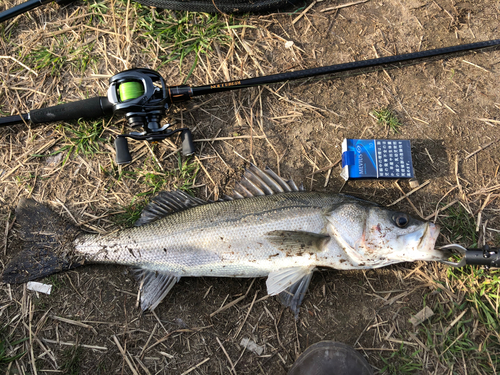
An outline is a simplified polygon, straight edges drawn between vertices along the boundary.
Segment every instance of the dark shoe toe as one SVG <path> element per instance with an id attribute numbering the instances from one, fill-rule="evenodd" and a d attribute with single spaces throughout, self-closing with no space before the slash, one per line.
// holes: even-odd
<path id="1" fill-rule="evenodd" d="M 365 358 L 351 347 L 342 343 L 330 341 L 322 341 L 308 347 L 299 357 L 288 372 L 288 375 L 373 375 L 373 372 Z"/>

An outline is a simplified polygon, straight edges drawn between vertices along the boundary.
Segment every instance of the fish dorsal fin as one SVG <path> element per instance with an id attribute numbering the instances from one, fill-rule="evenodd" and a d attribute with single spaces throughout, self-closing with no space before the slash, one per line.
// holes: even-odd
<path id="1" fill-rule="evenodd" d="M 172 288 L 180 279 L 179 277 L 167 272 L 145 270 L 140 268 L 134 268 L 135 275 L 141 284 L 140 293 L 141 293 L 140 302 L 142 310 L 154 310 Z"/>
<path id="2" fill-rule="evenodd" d="M 268 295 L 279 295 L 280 302 L 291 309 L 295 314 L 296 319 L 298 317 L 299 307 L 303 299 L 309 285 L 315 266 L 308 267 L 296 267 L 281 269 L 270 273 L 266 282 Z"/>
<path id="3" fill-rule="evenodd" d="M 302 231 L 283 231 L 277 230 L 266 233 L 266 239 L 274 245 L 278 247 L 281 251 L 291 255 L 300 255 L 306 252 L 320 252 L 324 249 L 326 242 L 330 241 L 330 236 L 326 234 L 320 234 Z"/>
<path id="4" fill-rule="evenodd" d="M 226 196 L 222 200 L 230 200 L 247 198 L 265 195 L 271 195 L 279 193 L 305 190 L 302 185 L 299 187 L 291 180 L 286 181 L 280 177 L 267 166 L 264 171 L 252 164 L 245 172 L 240 182 L 236 184 L 232 195 Z M 160 192 L 143 210 L 139 219 L 135 222 L 134 226 L 140 226 L 155 221 L 173 213 L 204 204 L 210 203 L 199 198 L 193 197 L 182 191 L 177 190 L 172 192 L 166 191 Z"/>
<path id="5" fill-rule="evenodd" d="M 181 211 L 190 208 L 209 203 L 199 198 L 193 197 L 183 191 L 178 190 L 170 192 L 165 191 L 158 194 L 143 210 L 140 218 L 136 221 L 135 226 L 139 226 L 153 222 L 175 212 Z"/>
<path id="6" fill-rule="evenodd" d="M 235 185 L 233 194 L 230 198 L 235 199 L 239 199 L 265 195 L 271 195 L 285 192 L 300 191 L 304 191 L 302 184 L 299 189 L 293 180 L 286 181 L 269 168 L 267 166 L 264 171 L 252 164 L 249 168 L 245 170 L 244 174 L 240 182 Z"/>

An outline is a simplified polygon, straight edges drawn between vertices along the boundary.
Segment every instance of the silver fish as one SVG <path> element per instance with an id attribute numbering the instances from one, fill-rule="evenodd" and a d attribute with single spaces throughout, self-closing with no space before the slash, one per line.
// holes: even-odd
<path id="1" fill-rule="evenodd" d="M 216 277 L 267 277 L 267 290 L 269 295 L 279 295 L 280 301 L 297 314 L 315 267 L 327 267 L 344 270 L 377 268 L 400 262 L 421 260 L 428 261 L 442 261 L 448 259 L 449 253 L 434 248 L 440 228 L 432 223 L 419 221 L 404 213 L 387 210 L 372 203 L 346 195 L 302 191 L 291 181 L 285 181 L 269 169 L 263 171 L 252 165 L 235 189 L 234 195 L 218 202 L 206 202 L 180 191 L 160 193 L 144 210 L 135 227 L 105 235 L 85 234 L 63 220 L 49 209 L 33 200 L 22 199 L 15 213 L 26 245 L 25 250 L 8 264 L 3 273 L 3 281 L 7 283 L 20 283 L 86 264 L 103 263 L 133 266 L 141 283 L 141 306 L 143 310 L 155 308 L 181 277 L 211 276 Z"/>

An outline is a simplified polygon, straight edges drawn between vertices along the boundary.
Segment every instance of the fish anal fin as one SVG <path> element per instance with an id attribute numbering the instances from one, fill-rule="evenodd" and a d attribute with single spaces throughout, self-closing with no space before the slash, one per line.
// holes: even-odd
<path id="1" fill-rule="evenodd" d="M 309 267 L 292 267 L 286 268 L 271 272 L 268 276 L 266 283 L 268 295 L 276 295 L 282 292 L 310 273 L 312 273 L 315 267 L 311 266 Z"/>
<path id="2" fill-rule="evenodd" d="M 133 268 L 137 278 L 141 284 L 141 307 L 143 311 L 148 310 L 154 310 L 172 288 L 180 279 L 180 277 L 167 272 L 145 270 L 141 268 Z"/>
<path id="3" fill-rule="evenodd" d="M 321 252 L 325 247 L 326 243 L 330 240 L 330 236 L 326 234 L 320 234 L 303 231 L 278 231 L 267 232 L 266 239 L 274 245 L 279 247 L 280 250 L 291 255 L 296 254 L 301 254 L 305 252 Z"/>

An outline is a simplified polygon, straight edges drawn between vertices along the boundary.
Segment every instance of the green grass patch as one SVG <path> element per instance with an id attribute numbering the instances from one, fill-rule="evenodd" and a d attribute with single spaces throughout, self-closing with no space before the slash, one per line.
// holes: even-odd
<path id="1" fill-rule="evenodd" d="M 443 274 L 431 276 L 444 287 L 426 295 L 423 302 L 433 310 L 434 316 L 418 326 L 417 336 L 428 350 L 426 354 L 433 364 L 441 363 L 439 368 L 453 369 L 453 373 L 462 373 L 465 365 L 467 373 L 496 374 L 500 365 L 500 269 L 487 270 L 476 266 L 467 266 L 460 268 L 448 267 Z M 476 224 L 474 219 L 463 206 L 458 204 L 446 209 L 446 215 L 440 218 L 443 233 L 454 243 L 461 243 L 468 247 L 474 247 L 477 242 Z M 385 360 L 387 373 L 404 373 L 403 370 L 391 368 L 393 362 Z M 416 363 L 424 363 L 423 351 Z M 454 298 L 444 291 L 445 287 L 453 293 Z M 405 359 L 411 352 L 401 354 L 405 363 Z M 423 350 L 420 346 L 412 349 Z M 407 336 L 401 338 L 407 341 Z"/>
<path id="2" fill-rule="evenodd" d="M 447 273 L 448 279 L 454 282 L 455 288 L 461 290 L 465 295 L 465 300 L 476 310 L 479 321 L 486 326 L 500 332 L 500 318 L 499 314 L 500 296 L 500 269 L 487 269 L 476 266 L 465 266 L 461 268 L 448 268 Z M 444 230 L 448 231 L 452 243 L 462 243 L 471 248 L 477 247 L 478 234 L 476 231 L 476 225 L 474 217 L 472 217 L 462 205 L 455 205 L 446 210 L 446 215 L 441 222 Z"/>
<path id="3" fill-rule="evenodd" d="M 467 247 L 475 247 L 477 243 L 477 236 L 475 219 L 469 214 L 463 206 L 459 204 L 455 204 L 446 210 L 446 216 L 441 219 L 441 223 L 452 243 L 460 242 L 467 244 Z"/>
<path id="4" fill-rule="evenodd" d="M 3 40 L 6 43 L 10 43 L 12 38 L 12 33 L 15 28 L 16 27 L 10 27 L 7 29 L 8 31 L 6 32 L 6 26 L 5 28 L 6 23 L 5 23 L 1 25 L 0 26 L 0 36 Z"/>
<path id="5" fill-rule="evenodd" d="M 114 220 L 119 226 L 124 227 L 130 227 L 134 226 L 135 222 L 140 218 L 142 211 L 149 201 L 145 200 L 146 199 L 141 200 L 134 198 L 131 203 L 127 206 L 123 207 L 124 212 L 119 214 L 115 216 Z"/>
<path id="6" fill-rule="evenodd" d="M 180 189 L 194 196 L 194 185 L 200 166 L 189 158 L 183 161 L 179 153 L 178 160 L 178 168 L 168 171 L 162 171 L 153 159 L 146 159 L 146 164 L 152 163 L 153 167 L 146 165 L 144 170 L 123 170 L 119 173 L 114 170 L 115 178 L 120 179 L 126 178 L 141 181 L 145 189 L 141 192 L 137 194 L 129 205 L 121 208 L 124 212 L 115 217 L 115 221 L 119 226 L 129 227 L 134 225 L 141 215 L 143 209 L 149 202 L 149 198 L 164 190 Z M 106 172 L 110 176 L 113 172 Z"/>
<path id="7" fill-rule="evenodd" d="M 461 303 L 443 303 L 437 300 L 432 307 L 435 315 L 427 322 L 419 326 L 418 337 L 429 350 L 434 358 L 434 362 L 438 361 L 446 368 L 466 365 L 469 373 L 480 373 L 493 374 L 500 363 L 500 345 L 497 334 L 498 318 L 489 319 L 481 316 L 481 307 L 476 307 L 472 297 L 475 291 L 468 291 Z M 461 316 L 457 322 L 457 316 Z"/>
<path id="8" fill-rule="evenodd" d="M 91 25 L 94 20 L 99 24 L 105 23 L 105 21 L 103 15 L 107 14 L 109 10 L 108 6 L 107 6 L 106 2 L 100 1 L 102 2 L 91 0 L 83 0 L 84 3 L 86 3 L 89 10 L 89 25 L 90 23 Z"/>
<path id="9" fill-rule="evenodd" d="M 63 48 L 58 48 L 59 51 L 54 51 L 53 47 L 50 48 L 43 46 L 36 48 L 28 54 L 26 59 L 28 64 L 35 67 L 36 70 L 40 70 L 46 68 L 50 68 L 50 75 L 59 75 L 68 57 L 66 53 L 61 49 Z"/>
<path id="10" fill-rule="evenodd" d="M 159 57 L 165 63 L 178 60 L 181 70 L 185 59 L 190 54 L 194 55 L 194 60 L 189 69 L 186 80 L 190 77 L 197 64 L 200 55 L 205 54 L 212 50 L 213 43 L 217 42 L 222 46 L 231 43 L 230 29 L 245 27 L 250 27 L 245 25 L 236 25 L 233 17 L 214 14 L 174 11 L 163 10 L 159 12 L 134 2 L 137 15 L 137 26 L 139 35 L 154 48 L 157 43 L 149 43 L 153 41 L 157 42 L 163 50 Z"/>
<path id="11" fill-rule="evenodd" d="M 404 374 L 414 374 L 418 371 L 422 370 L 423 366 L 419 358 L 421 349 L 416 349 L 411 347 L 405 346 L 402 343 L 398 350 L 394 352 L 388 357 L 380 357 L 384 363 L 382 370 L 381 368 L 381 373 L 393 375 Z"/>
<path id="12" fill-rule="evenodd" d="M 11 341 L 11 337 L 5 333 L 7 326 L 0 330 L 0 369 L 12 362 L 22 357 L 27 351 L 20 352 L 17 346 L 27 340 L 29 338 L 24 338 L 19 340 Z"/>
<path id="13" fill-rule="evenodd" d="M 193 186 L 199 170 L 199 166 L 197 163 L 193 163 L 191 158 L 188 157 L 184 162 L 181 156 L 179 153 L 178 160 L 178 168 L 168 171 L 163 171 L 155 163 L 151 171 L 140 171 L 139 174 L 142 175 L 143 183 L 146 186 L 147 190 L 142 193 L 139 193 L 138 196 L 147 196 L 154 195 L 168 186 L 188 192 L 189 194 L 193 194 Z"/>
<path id="14" fill-rule="evenodd" d="M 477 319 L 487 328 L 500 333 L 500 318 L 499 314 L 500 298 L 500 269 L 494 269 L 487 270 L 476 266 L 466 266 L 462 268 L 450 268 L 448 271 L 448 278 L 456 282 L 456 288 L 460 288 L 465 294 L 465 299 L 471 307 L 473 307 L 477 313 Z"/>
<path id="15" fill-rule="evenodd" d="M 95 42 L 84 44 L 79 43 L 75 45 L 75 42 L 69 40 L 64 35 L 58 38 L 54 38 L 50 46 L 40 46 L 35 48 L 26 56 L 24 60 L 26 64 L 33 67 L 38 71 L 47 68 L 52 76 L 59 76 L 66 70 L 70 68 L 75 68 L 81 74 L 85 71 L 90 64 L 95 65 L 99 58 L 93 53 L 93 49 Z"/>
<path id="16" fill-rule="evenodd" d="M 89 65 L 95 65 L 99 59 L 97 55 L 93 53 L 93 49 L 96 42 L 93 42 L 88 44 L 75 48 L 71 50 L 69 60 L 74 67 L 82 74 L 85 72 Z"/>
<path id="17" fill-rule="evenodd" d="M 182 190 L 192 195 L 194 194 L 193 187 L 200 168 L 199 164 L 191 161 L 193 160 L 189 157 L 183 163 L 180 154 L 178 157 L 178 168 L 173 172 L 173 176 L 175 180 L 173 184 L 176 189 Z"/>
<path id="18" fill-rule="evenodd" d="M 97 153 L 100 153 L 100 144 L 106 141 L 102 136 L 104 131 L 102 121 L 90 121 L 78 120 L 77 126 L 70 126 L 68 125 L 60 126 L 60 130 L 62 130 L 65 136 L 67 144 L 62 147 L 50 155 L 54 155 L 66 151 L 68 152 L 64 159 L 63 166 L 72 155 L 82 154 L 88 157 L 90 157 Z"/>
<path id="19" fill-rule="evenodd" d="M 138 194 L 137 196 L 142 197 L 154 195 L 162 190 L 168 184 L 169 180 L 169 174 L 165 172 L 156 170 L 151 172 L 141 172 L 143 179 L 143 184 L 147 186 L 147 190 L 143 192 Z"/>
<path id="20" fill-rule="evenodd" d="M 372 111 L 372 115 L 377 119 L 377 123 L 389 128 L 389 130 L 396 134 L 400 132 L 400 129 L 403 125 L 396 116 L 394 112 L 387 108 L 382 108 L 384 109 L 376 110 Z"/>

